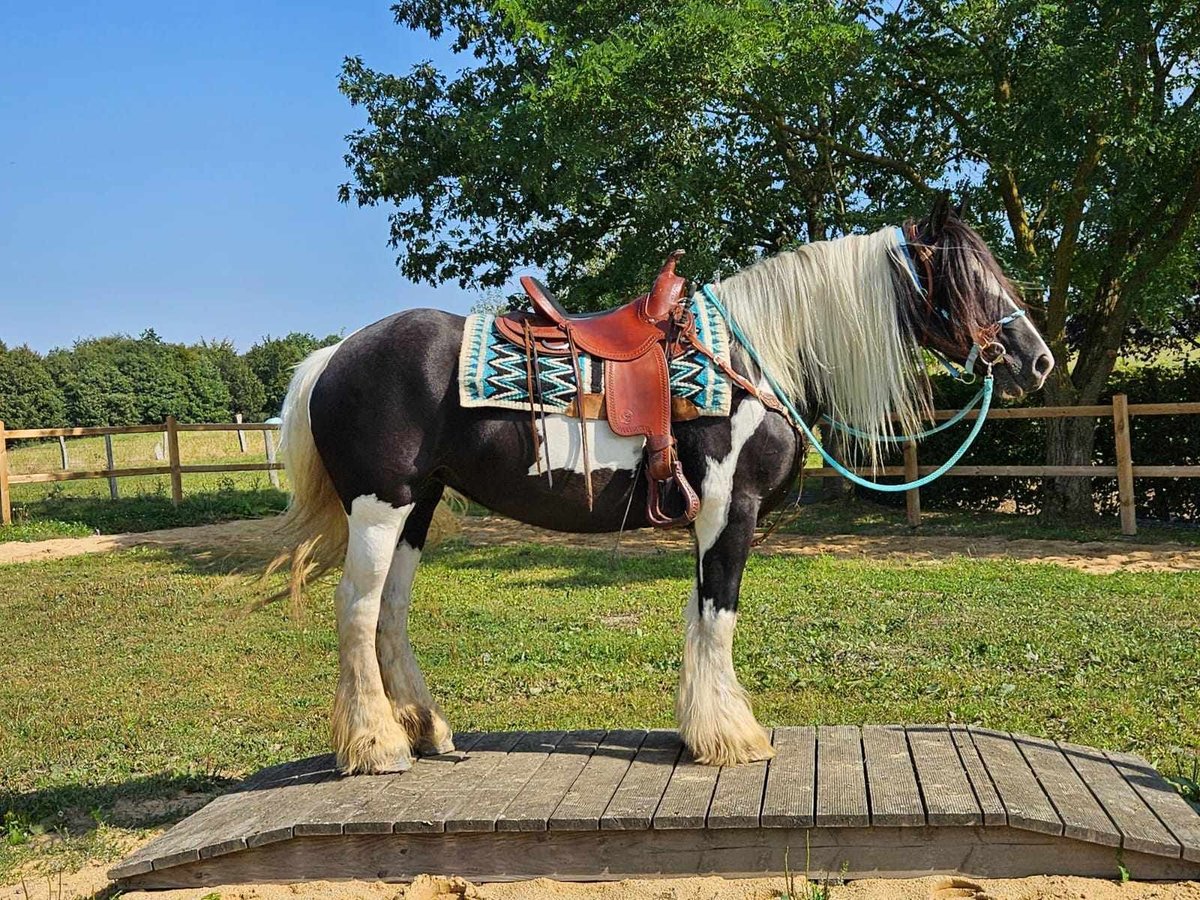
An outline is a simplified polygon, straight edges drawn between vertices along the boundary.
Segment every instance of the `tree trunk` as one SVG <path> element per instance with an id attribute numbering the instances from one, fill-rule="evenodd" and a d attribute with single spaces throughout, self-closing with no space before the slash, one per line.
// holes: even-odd
<path id="1" fill-rule="evenodd" d="M 1087 478 L 1064 478 L 1046 478 L 1043 487 L 1040 517 L 1044 524 L 1078 523 L 1092 520 L 1095 512 L 1091 480 Z M 1046 442 L 1046 460 L 1048 465 L 1091 465 L 1096 431 L 1094 420 L 1088 418 L 1048 419 Z"/>

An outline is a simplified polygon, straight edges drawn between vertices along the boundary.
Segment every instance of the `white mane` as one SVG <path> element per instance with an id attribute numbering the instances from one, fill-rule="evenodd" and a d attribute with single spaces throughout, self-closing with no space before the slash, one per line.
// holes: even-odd
<path id="1" fill-rule="evenodd" d="M 856 235 L 810 244 L 762 261 L 716 284 L 716 292 L 756 349 L 770 375 L 798 409 L 819 407 L 835 418 L 867 434 L 883 437 L 915 432 L 930 410 L 929 388 L 918 345 L 900 307 L 892 279 L 892 260 L 900 260 L 902 251 L 896 229 L 888 227 L 867 236 Z M 883 445 L 880 439 L 861 443 L 872 464 L 877 463 Z"/>

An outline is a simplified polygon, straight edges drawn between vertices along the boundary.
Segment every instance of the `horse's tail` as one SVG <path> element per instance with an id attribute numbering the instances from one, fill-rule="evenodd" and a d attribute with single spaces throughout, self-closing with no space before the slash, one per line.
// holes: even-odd
<path id="1" fill-rule="evenodd" d="M 291 488 L 291 500 L 278 528 L 285 547 L 268 565 L 264 577 L 286 566 L 290 566 L 289 587 L 273 595 L 269 601 L 289 595 L 294 608 L 298 609 L 305 584 L 309 579 L 318 577 L 342 562 L 347 547 L 348 527 L 342 504 L 314 441 L 310 421 L 309 402 L 314 386 L 340 344 L 315 350 L 296 367 L 284 403 L 282 417 L 280 453 Z"/>

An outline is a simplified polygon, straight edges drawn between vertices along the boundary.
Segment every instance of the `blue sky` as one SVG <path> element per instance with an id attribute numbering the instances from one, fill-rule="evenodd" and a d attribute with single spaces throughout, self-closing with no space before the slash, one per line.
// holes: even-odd
<path id="1" fill-rule="evenodd" d="M 48 3 L 0 3 L 0 341 L 44 351 L 89 336 L 154 328 L 168 341 L 231 337 L 242 350 L 266 333 L 348 331 L 402 308 L 431 305 L 464 313 L 476 298 L 452 286 L 413 285 L 400 276 L 387 240 L 386 210 L 340 205 L 336 188 L 346 177 L 343 136 L 366 121 L 336 90 L 342 57 L 360 54 L 369 66 L 399 73 L 423 58 L 447 64 L 448 51 L 393 24 L 387 0 L 331 2 L 67 2 Z"/>

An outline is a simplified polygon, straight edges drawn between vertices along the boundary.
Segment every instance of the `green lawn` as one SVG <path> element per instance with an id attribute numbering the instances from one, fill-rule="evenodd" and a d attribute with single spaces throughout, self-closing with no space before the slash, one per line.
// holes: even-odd
<path id="1" fill-rule="evenodd" d="M 287 504 L 285 473 L 280 473 L 281 490 L 272 486 L 266 472 L 184 474 L 184 501 L 178 506 L 172 505 L 168 475 L 136 476 L 118 479 L 119 501 L 111 500 L 106 478 L 13 485 L 13 527 L 0 528 L 0 541 L 33 541 L 47 538 L 140 531 L 258 517 L 280 512 Z M 247 453 L 241 453 L 235 432 L 181 432 L 180 453 L 183 464 L 250 463 L 266 462 L 262 432 L 247 431 Z M 58 441 L 20 442 L 9 449 L 9 462 L 13 474 L 61 471 L 61 459 Z M 113 435 L 114 460 L 117 467 L 162 466 L 160 434 Z M 70 469 L 96 470 L 107 467 L 103 437 L 67 439 Z"/>
<path id="2" fill-rule="evenodd" d="M 255 590 L 243 574 L 217 572 L 179 552 L 140 550 L 0 569 L 0 809 L 12 843 L 0 842 L 0 874 L 33 854 L 49 864 L 68 864 L 82 853 L 112 853 L 112 837 L 178 815 L 139 801 L 220 786 L 262 765 L 324 750 L 337 659 L 328 584 L 317 586 L 304 620 L 295 623 L 282 606 L 250 610 Z M 915 568 L 899 564 L 756 556 L 747 573 L 735 661 L 765 723 L 972 722 L 1142 753 L 1169 772 L 1189 771 L 1200 731 L 1200 573 L 1093 576 L 1047 565 L 963 560 Z M 691 561 L 681 553 L 617 560 L 602 552 L 543 546 L 479 549 L 450 545 L 433 552 L 417 579 L 413 641 L 431 684 L 457 729 L 669 726 L 680 648 L 679 606 L 688 589 Z M 57 829 L 67 836 L 51 839 L 31 833 Z"/>

